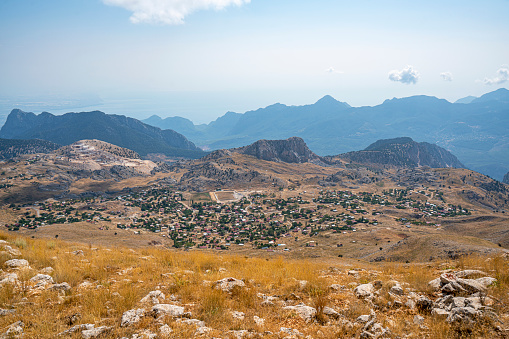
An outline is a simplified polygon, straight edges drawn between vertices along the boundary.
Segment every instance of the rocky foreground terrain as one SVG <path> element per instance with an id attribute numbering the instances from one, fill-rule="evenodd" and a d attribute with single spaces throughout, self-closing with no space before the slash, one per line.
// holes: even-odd
<path id="1" fill-rule="evenodd" d="M 284 260 L 275 258 L 269 260 L 231 255 L 215 255 L 196 252 L 180 253 L 159 249 L 136 250 L 124 248 L 95 247 L 63 242 L 57 239 L 42 240 L 28 239 L 3 233 L 0 237 L 0 338 L 294 338 L 506 338 L 509 334 L 509 259 L 508 254 L 488 257 L 476 256 L 464 257 L 458 260 L 440 261 L 424 264 L 368 264 L 356 261 L 338 260 L 325 262 Z"/>

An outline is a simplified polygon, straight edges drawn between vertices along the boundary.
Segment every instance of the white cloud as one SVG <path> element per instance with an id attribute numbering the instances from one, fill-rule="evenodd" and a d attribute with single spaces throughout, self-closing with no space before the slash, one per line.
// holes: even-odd
<path id="1" fill-rule="evenodd" d="M 392 81 L 399 82 L 407 84 L 416 84 L 420 76 L 419 72 L 415 70 L 414 70 L 412 66 L 408 65 L 407 67 L 400 71 L 396 70 L 393 70 L 389 72 L 389 79 Z"/>
<path id="2" fill-rule="evenodd" d="M 339 71 L 335 69 L 332 67 L 329 68 L 325 70 L 327 73 L 334 74 L 341 74 L 345 73 L 343 71 Z"/>
<path id="3" fill-rule="evenodd" d="M 497 76 L 493 78 L 486 78 L 483 80 L 484 84 L 489 85 L 501 84 L 508 81 L 509 79 L 509 67 L 501 67 L 501 68 L 497 70 Z"/>
<path id="4" fill-rule="evenodd" d="M 440 73 L 440 75 L 444 81 L 452 81 L 453 79 L 452 73 L 450 72 L 442 72 L 444 73 Z"/>
<path id="5" fill-rule="evenodd" d="M 219 10 L 232 5 L 240 6 L 251 1 L 249 0 L 102 0 L 105 4 L 124 8 L 132 12 L 130 19 L 131 23 L 147 23 L 156 24 L 175 25 L 184 23 L 184 18 L 193 12 L 200 10 L 206 10 L 210 9 Z"/>

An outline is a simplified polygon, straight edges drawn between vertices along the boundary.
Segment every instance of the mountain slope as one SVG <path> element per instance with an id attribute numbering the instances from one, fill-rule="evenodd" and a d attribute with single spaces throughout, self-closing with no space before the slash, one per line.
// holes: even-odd
<path id="1" fill-rule="evenodd" d="M 388 165 L 400 167 L 413 167 L 428 166 L 434 168 L 443 168 L 447 167 L 464 168 L 464 165 L 452 154 L 446 150 L 438 146 L 424 142 L 418 143 L 407 137 L 400 138 L 380 140 L 372 144 L 362 151 L 351 152 L 340 155 L 341 158 L 358 163 Z"/>
<path id="2" fill-rule="evenodd" d="M 37 115 L 15 109 L 10 113 L 5 124 L 0 131 L 0 137 L 11 139 L 13 138 L 28 139 L 36 138 L 46 140 L 65 145 L 84 139 L 96 139 L 111 143 L 118 146 L 130 149 L 142 155 L 146 155 L 150 153 L 161 153 L 170 156 L 188 157 L 192 158 L 201 157 L 204 153 L 182 135 L 172 130 L 163 130 L 143 123 L 135 119 L 117 115 L 108 115 L 99 111 L 76 113 L 68 113 L 61 116 L 56 116 L 46 112 Z"/>
<path id="3" fill-rule="evenodd" d="M 253 156 L 259 159 L 270 161 L 292 163 L 300 163 L 321 161 L 320 157 L 318 156 L 309 149 L 303 139 L 296 137 L 292 137 L 285 140 L 260 140 L 250 145 L 244 147 L 231 149 L 230 151 Z"/>
<path id="4" fill-rule="evenodd" d="M 28 140 L 10 139 L 0 139 L 0 159 L 8 159 L 19 156 L 25 154 L 49 153 L 57 149 L 62 146 L 52 142 L 44 140 L 32 139 Z"/>

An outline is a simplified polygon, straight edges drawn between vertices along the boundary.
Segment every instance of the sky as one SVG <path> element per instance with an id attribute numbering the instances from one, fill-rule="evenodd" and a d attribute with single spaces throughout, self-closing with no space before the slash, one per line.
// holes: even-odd
<path id="1" fill-rule="evenodd" d="M 207 123 L 229 111 L 244 112 L 277 103 L 292 105 L 310 104 L 327 94 L 355 106 L 377 105 L 389 98 L 416 95 L 431 95 L 452 101 L 471 95 L 478 96 L 502 87 L 509 88 L 509 0 L 462 1 L 408 0 L 313 0 L 0 0 L 0 117 L 16 106 L 37 113 L 45 110 L 58 114 L 96 109 L 109 113 L 122 114 L 142 119 L 158 113 L 161 117 L 183 116 L 197 123 Z"/>

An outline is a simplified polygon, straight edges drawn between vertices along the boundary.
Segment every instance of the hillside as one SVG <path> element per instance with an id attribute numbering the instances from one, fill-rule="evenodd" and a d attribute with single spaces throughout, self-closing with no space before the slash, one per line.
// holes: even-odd
<path id="1" fill-rule="evenodd" d="M 318 156 L 309 149 L 303 139 L 296 137 L 292 137 L 285 140 L 260 140 L 248 146 L 238 148 L 230 149 L 230 151 L 243 154 L 250 155 L 262 160 L 291 163 L 319 162 L 322 160 Z"/>
<path id="2" fill-rule="evenodd" d="M 57 149 L 62 146 L 52 142 L 44 140 L 33 139 L 29 140 L 9 139 L 0 139 L 0 159 L 10 159 L 21 155 L 28 154 L 45 153 L 49 153 Z"/>
<path id="3" fill-rule="evenodd" d="M 503 181 L 503 183 L 508 184 L 509 184 L 509 172 L 504 176 Z"/>
<path id="4" fill-rule="evenodd" d="M 386 100 L 382 104 L 370 107 L 352 107 L 329 96 L 323 98 L 314 104 L 301 106 L 291 106 L 276 104 L 241 114 L 229 112 L 208 125 L 195 126 L 194 131 L 189 131 L 190 125 L 186 125 L 188 137 L 199 146 L 211 150 L 232 148 L 245 146 L 262 139 L 284 139 L 294 136 L 301 137 L 316 154 L 323 156 L 344 153 L 365 148 L 379 139 L 388 139 L 403 135 L 437 145 L 451 151 L 467 167 L 500 180 L 509 170 L 509 109 L 508 90 L 503 88 L 476 98 L 471 98 L 455 103 L 429 96 L 417 96 Z"/>
<path id="5" fill-rule="evenodd" d="M 232 255 L 219 255 L 195 251 L 184 253 L 165 249 L 160 242 L 149 241 L 152 248 L 134 249 L 106 246 L 90 246 L 62 241 L 54 238 L 36 239 L 17 237 L 0 232 L 0 248 L 3 254 L 1 259 L 0 288 L 3 292 L 0 301 L 0 335 L 6 338 L 193 338 L 197 337 L 214 338 L 416 338 L 429 337 L 439 339 L 464 337 L 464 332 L 475 338 L 506 338 L 509 324 L 508 294 L 509 284 L 507 256 L 465 257 L 461 259 L 407 265 L 369 264 L 336 258 L 332 260 L 284 260 L 280 257 L 260 258 Z M 117 237 L 126 238 L 125 231 L 117 229 Z"/>
<path id="6" fill-rule="evenodd" d="M 400 167 L 414 167 L 427 166 L 433 168 L 444 168 L 448 167 L 461 168 L 465 167 L 455 156 L 446 150 L 438 146 L 423 142 L 418 143 L 407 137 L 400 138 L 379 140 L 372 144 L 362 151 L 350 152 L 338 156 L 341 158 L 358 163 L 376 165 L 386 165 Z"/>
<path id="7" fill-rule="evenodd" d="M 205 153 L 182 135 L 172 130 L 164 130 L 144 124 L 138 120 L 118 115 L 108 115 L 100 111 L 77 113 L 69 113 L 59 116 L 44 112 L 38 115 L 15 109 L 9 115 L 5 124 L 0 131 L 0 137 L 11 139 L 17 138 L 24 139 L 36 138 L 51 141 L 63 145 L 68 145 L 79 140 L 90 139 L 97 139 L 130 149 L 144 156 L 150 153 L 161 153 L 169 156 L 194 158 L 203 156 Z"/>

